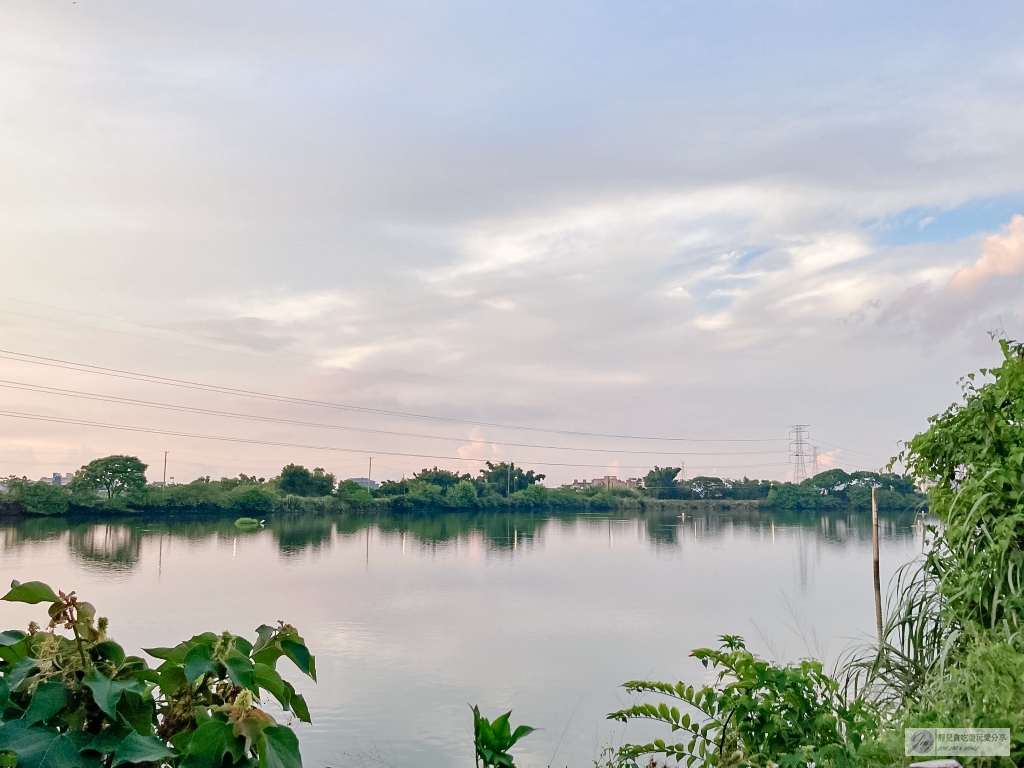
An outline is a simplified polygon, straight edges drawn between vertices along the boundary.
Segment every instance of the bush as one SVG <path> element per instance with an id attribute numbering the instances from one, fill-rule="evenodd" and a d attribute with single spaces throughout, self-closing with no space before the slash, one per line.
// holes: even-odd
<path id="1" fill-rule="evenodd" d="M 26 479 L 12 477 L 7 480 L 8 488 L 7 494 L 9 500 L 18 504 L 29 515 L 47 516 L 62 515 L 68 511 L 70 497 L 66 489 L 60 486 L 54 486 L 44 482 L 33 482 Z"/>
<path id="2" fill-rule="evenodd" d="M 95 607 L 72 594 L 56 593 L 42 582 L 13 583 L 4 600 L 33 604 L 48 603 L 50 620 L 45 631 L 33 623 L 27 633 L 13 629 L 0 635 L 0 763 L 51 768 L 81 768 L 85 766 L 162 765 L 173 767 L 256 766 L 263 768 L 300 768 L 301 762 L 296 734 L 258 707 L 262 691 L 274 697 L 284 710 L 305 722 L 311 722 L 305 701 L 276 670 L 278 659 L 288 657 L 303 673 L 316 680 L 315 662 L 298 633 L 291 625 L 260 626 L 255 643 L 227 632 L 200 634 L 173 647 L 151 648 L 145 653 L 163 662 L 154 670 L 140 656 L 130 656 L 107 635 L 107 619 L 96 617 Z"/>

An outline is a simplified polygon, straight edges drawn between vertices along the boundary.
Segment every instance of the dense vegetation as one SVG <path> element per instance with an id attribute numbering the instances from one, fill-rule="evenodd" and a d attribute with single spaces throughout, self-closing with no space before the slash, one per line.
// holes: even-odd
<path id="1" fill-rule="evenodd" d="M 143 657 L 130 655 L 108 635 L 108 619 L 96 616 L 96 608 L 73 593 L 56 592 L 43 582 L 14 583 L 2 600 L 48 606 L 48 622 L 44 629 L 32 621 L 27 631 L 9 630 L 0 634 L 0 765 L 27 768 L 115 768 L 126 765 L 196 768 L 256 767 L 263 768 L 302 768 L 296 734 L 263 709 L 262 694 L 275 701 L 282 713 L 311 722 L 305 700 L 275 668 L 284 656 L 315 681 L 315 661 L 294 626 L 259 626 L 255 643 L 227 632 L 199 634 L 172 647 L 150 648 L 144 653 L 162 663 L 152 669 Z"/>
<path id="2" fill-rule="evenodd" d="M 7 492 L 0 495 L 0 513 L 47 516 L 75 513 L 189 510 L 255 516 L 286 512 L 317 512 L 340 511 L 387 512 L 463 510 L 532 509 L 556 511 L 611 510 L 626 506 L 643 507 L 645 500 L 720 501 L 754 501 L 777 512 L 827 512 L 845 509 L 868 510 L 872 485 L 878 487 L 879 508 L 886 512 L 920 508 L 927 500 L 909 479 L 890 473 L 826 471 L 798 485 L 764 480 L 733 480 L 704 476 L 678 481 L 679 468 L 654 467 L 637 490 L 620 487 L 548 488 L 540 483 L 546 476 L 505 462 L 487 464 L 476 476 L 433 467 L 399 481 L 386 481 L 372 493 L 354 481 L 340 481 L 320 467 L 311 471 L 294 463 L 284 467 L 279 476 L 269 480 L 241 474 L 235 478 L 199 478 L 187 484 L 146 484 L 146 465 L 134 457 L 117 455 L 98 459 L 82 467 L 66 487 L 14 477 L 7 478 Z"/>

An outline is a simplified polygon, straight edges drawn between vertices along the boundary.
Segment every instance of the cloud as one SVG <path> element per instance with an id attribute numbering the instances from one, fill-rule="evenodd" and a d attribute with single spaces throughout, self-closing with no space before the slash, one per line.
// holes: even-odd
<path id="1" fill-rule="evenodd" d="M 1014 275 L 1024 270 L 1024 216 L 1014 215 L 1008 225 L 1003 228 L 1003 234 L 989 236 L 984 242 L 982 255 L 973 265 L 959 269 L 949 281 L 949 288 L 957 291 L 976 292 L 990 277 Z"/>

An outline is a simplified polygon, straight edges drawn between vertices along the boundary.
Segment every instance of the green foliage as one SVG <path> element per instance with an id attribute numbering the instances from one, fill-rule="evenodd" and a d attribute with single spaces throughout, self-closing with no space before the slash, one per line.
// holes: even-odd
<path id="1" fill-rule="evenodd" d="M 173 768 L 220 768 L 238 766 L 269 768 L 300 768 L 301 762 L 296 735 L 259 707 L 261 695 L 270 695 L 285 710 L 304 722 L 311 722 L 305 701 L 276 669 L 279 658 L 286 657 L 303 673 L 316 680 L 315 661 L 295 628 L 281 622 L 278 627 L 260 626 L 255 643 L 229 633 L 203 633 L 173 647 L 148 649 L 146 653 L 163 662 L 153 670 L 142 657 L 127 655 L 123 648 L 107 636 L 107 619 L 97 618 L 95 608 L 74 595 L 56 592 L 42 582 L 14 583 L 3 600 L 33 604 L 48 603 L 49 625 L 42 631 L 33 623 L 27 632 L 12 630 L 0 634 L 0 759 L 10 764 L 10 755 L 26 768 L 116 768 L 122 765 L 164 765 Z"/>
<path id="2" fill-rule="evenodd" d="M 528 487 L 545 479 L 545 475 L 536 473 L 532 470 L 526 471 L 512 463 L 501 462 L 497 465 L 487 460 L 485 469 L 480 469 L 480 482 L 485 486 L 485 493 L 492 492 L 502 496 L 508 496 L 517 491 Z"/>
<path id="3" fill-rule="evenodd" d="M 509 721 L 511 710 L 492 722 L 481 716 L 478 706 L 473 706 L 475 752 L 477 765 L 486 768 L 514 768 L 513 758 L 507 753 L 519 740 L 536 729 L 529 726 L 522 725 L 512 731 Z"/>
<path id="4" fill-rule="evenodd" d="M 840 469 L 832 469 L 809 478 L 800 484 L 786 483 L 771 483 L 766 497 L 773 510 L 792 511 L 826 512 L 850 507 L 859 511 L 866 511 L 871 509 L 871 488 L 875 487 L 879 511 L 896 512 L 923 508 L 927 499 L 917 488 L 911 478 L 888 472 L 884 473 L 864 471 L 848 473 Z"/>
<path id="5" fill-rule="evenodd" d="M 644 487 L 649 494 L 655 498 L 664 499 L 673 499 L 682 498 L 682 488 L 675 478 L 682 469 L 677 467 L 663 467 L 656 466 L 644 476 Z"/>
<path id="6" fill-rule="evenodd" d="M 642 755 L 661 755 L 687 765 L 809 766 L 848 765 L 863 740 L 878 729 L 873 713 L 862 701 L 847 705 L 840 695 L 839 683 L 824 673 L 820 662 L 808 660 L 784 668 L 761 659 L 748 651 L 740 637 L 724 636 L 720 650 L 704 648 L 692 652 L 706 666 L 719 671 L 715 683 L 698 689 L 690 685 L 642 681 L 627 682 L 625 688 L 634 693 L 656 693 L 683 703 L 690 713 L 664 702 L 640 704 L 608 715 L 611 720 L 645 719 L 664 723 L 684 738 L 674 744 L 661 739 L 642 745 L 625 744 L 618 754 L 622 765 L 635 766 Z"/>
<path id="7" fill-rule="evenodd" d="M 114 455 L 94 460 L 77 471 L 74 476 L 71 486 L 73 490 L 81 489 L 89 491 L 94 495 L 99 491 L 105 491 L 108 498 L 112 499 L 128 492 L 139 491 L 146 486 L 145 470 L 148 466 L 135 457 L 124 455 Z"/>
<path id="8" fill-rule="evenodd" d="M 40 516 L 63 515 L 68 511 L 70 499 L 67 489 L 61 486 L 54 486 L 44 482 L 33 482 L 25 478 L 19 478 L 12 476 L 6 480 L 8 489 L 7 494 L 9 500 L 16 503 L 29 515 Z"/>
<path id="9" fill-rule="evenodd" d="M 283 468 L 278 479 L 278 484 L 282 493 L 306 497 L 330 496 L 334 491 L 335 487 L 335 476 L 318 467 L 311 472 L 301 465 L 289 464 Z"/>

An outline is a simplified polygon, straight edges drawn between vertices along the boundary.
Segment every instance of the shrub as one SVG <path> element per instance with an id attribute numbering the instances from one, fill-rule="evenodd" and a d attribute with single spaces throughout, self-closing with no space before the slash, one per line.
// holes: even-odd
<path id="1" fill-rule="evenodd" d="M 255 643 L 229 633 L 203 633 L 172 647 L 147 649 L 146 654 L 163 662 L 153 670 L 142 657 L 127 655 L 123 648 L 107 636 L 107 619 L 96 617 L 95 607 L 71 594 L 57 593 L 41 582 L 13 583 L 4 600 L 33 604 L 48 603 L 50 620 L 44 631 L 33 623 L 27 632 L 12 630 L 0 634 L 0 759 L 9 765 L 13 756 L 19 766 L 50 768 L 163 764 L 171 767 L 258 766 L 262 768 L 301 768 L 297 736 L 258 706 L 263 692 L 275 698 L 282 708 L 305 722 L 311 722 L 305 701 L 275 669 L 283 655 L 315 681 L 315 660 L 294 627 L 281 623 L 278 627 L 260 626 Z"/>

